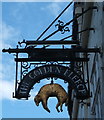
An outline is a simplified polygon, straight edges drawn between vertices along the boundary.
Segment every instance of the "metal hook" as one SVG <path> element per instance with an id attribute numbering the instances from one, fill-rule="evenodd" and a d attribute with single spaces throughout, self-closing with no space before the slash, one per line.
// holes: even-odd
<path id="1" fill-rule="evenodd" d="M 51 84 L 53 84 L 54 83 L 53 78 L 52 76 L 51 78 Z"/>

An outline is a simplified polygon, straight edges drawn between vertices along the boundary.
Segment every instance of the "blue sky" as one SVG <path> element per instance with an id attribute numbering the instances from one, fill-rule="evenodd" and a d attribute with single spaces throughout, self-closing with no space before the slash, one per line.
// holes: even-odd
<path id="1" fill-rule="evenodd" d="M 30 40 L 35 40 L 55 18 L 69 3 L 67 2 L 2 2 L 2 32 L 0 32 L 0 37 L 2 34 L 2 46 L 0 46 L 0 49 L 12 47 L 10 48 L 15 48 L 18 42 L 18 41 L 22 41 L 23 39 Z M 49 109 L 51 110 L 51 113 L 46 112 L 41 105 L 38 108 L 35 104 L 33 100 L 34 97 L 41 87 L 45 84 L 50 83 L 50 82 L 45 79 L 41 81 L 41 83 L 35 85 L 33 90 L 31 91 L 31 95 L 32 95 L 28 101 L 24 100 L 20 100 L 14 99 L 12 97 L 12 93 L 14 90 L 15 71 L 15 67 L 14 56 L 10 54 L 2 54 L 2 61 L 0 66 L 2 66 L 0 69 L 0 80 L 1 78 L 0 85 L 0 91 L 2 91 L 0 94 L 0 103 L 2 100 L 2 118 L 65 118 L 69 117 L 68 114 L 67 109 L 64 104 L 63 109 L 64 111 L 58 114 L 55 108 L 55 107 L 57 103 L 57 99 L 55 98 L 50 98 L 48 102 Z M 60 20 L 64 21 L 65 23 L 72 19 L 73 7 L 71 6 L 60 18 Z M 64 37 L 69 35 L 72 33 L 65 33 L 64 35 L 59 33 L 53 36 L 50 40 L 52 39 L 54 40 L 55 39 L 59 40 Z M 41 40 L 55 30 L 56 30 L 55 25 L 55 23 L 52 28 L 41 38 Z M 65 82 L 59 79 L 55 82 L 61 84 L 67 91 L 67 84 L 65 84 Z M 69 26 L 70 28 L 71 30 L 71 26 Z M 2 93 L 2 98 L 1 96 Z"/>

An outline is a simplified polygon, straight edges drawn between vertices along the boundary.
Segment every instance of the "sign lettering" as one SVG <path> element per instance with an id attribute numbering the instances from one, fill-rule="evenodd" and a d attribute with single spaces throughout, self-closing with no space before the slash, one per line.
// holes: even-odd
<path id="1" fill-rule="evenodd" d="M 71 73 L 67 76 L 70 78 L 74 77 L 74 76 L 73 72 L 69 72 Z"/>
<path id="2" fill-rule="evenodd" d="M 42 76 L 42 72 L 40 68 L 39 71 Z"/>
<path id="3" fill-rule="evenodd" d="M 80 79 L 77 79 L 75 82 L 75 84 L 80 84 L 81 80 L 80 82 Z"/>
<path id="4" fill-rule="evenodd" d="M 61 68 L 57 67 L 56 66 L 55 72 L 61 73 Z"/>
<path id="5" fill-rule="evenodd" d="M 46 74 L 47 70 L 46 72 L 46 67 L 43 67 L 45 74 Z"/>
<path id="6" fill-rule="evenodd" d="M 78 75 L 78 73 L 74 71 L 73 71 L 68 67 L 63 66 L 59 65 L 43 65 L 45 66 L 41 66 L 35 69 L 34 69 L 31 71 L 25 76 L 24 76 L 23 80 L 22 80 L 20 85 L 18 89 L 19 91 L 24 92 L 22 91 L 27 90 L 27 94 L 29 90 L 26 89 L 31 87 L 28 86 L 32 86 L 43 78 L 45 77 L 46 78 L 50 76 L 51 77 L 53 77 L 54 74 L 54 77 L 58 77 L 63 79 L 68 82 L 71 83 L 70 81 L 72 81 L 72 84 L 73 82 L 76 90 L 77 91 L 79 92 L 77 93 L 83 96 L 87 95 L 88 92 L 87 89 L 86 85 L 82 79 L 80 75 Z M 25 84 L 23 83 L 27 83 L 28 84 Z M 28 83 L 27 82 L 28 80 Z M 24 86 L 26 87 L 23 87 Z"/>
<path id="7" fill-rule="evenodd" d="M 31 72 L 29 75 L 30 80 L 31 79 L 34 79 L 34 75 L 33 77 Z"/>
<path id="8" fill-rule="evenodd" d="M 37 76 L 37 72 L 35 70 L 33 73 L 34 76 Z"/>
<path id="9" fill-rule="evenodd" d="M 69 70 L 67 68 L 64 74 L 66 77 L 68 73 L 69 75 Z"/>

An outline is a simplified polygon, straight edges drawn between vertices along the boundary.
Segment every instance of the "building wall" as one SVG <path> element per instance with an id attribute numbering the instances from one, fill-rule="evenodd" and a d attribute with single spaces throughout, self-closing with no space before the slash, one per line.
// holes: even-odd
<path id="1" fill-rule="evenodd" d="M 91 104 L 90 108 L 91 112 L 91 116 L 97 118 L 101 118 L 103 115 L 103 105 L 102 107 L 103 98 L 102 100 L 103 94 L 103 89 L 104 91 L 103 86 L 104 88 L 103 84 L 102 86 L 103 80 L 102 76 L 104 73 L 102 73 L 102 68 L 101 70 L 102 64 L 103 59 L 101 55 L 102 54 L 98 54 L 99 53 L 95 54 L 91 54 L 90 57 L 89 66 L 89 70 L 90 86 L 92 94 L 92 96 L 90 100 L 91 100 Z M 94 10 L 93 10 L 91 23 L 91 27 L 95 29 L 95 31 L 91 31 L 89 35 L 88 43 L 88 47 L 94 48 L 92 47 L 98 48 L 102 48 L 103 36 L 102 37 L 103 31 L 102 32 L 103 18 L 103 8 L 102 10 L 103 6 L 102 3 L 93 3 L 95 4 L 93 5 L 98 7 L 98 11 Z"/>
<path id="2" fill-rule="evenodd" d="M 101 50 L 101 54 L 97 53 L 92 53 L 89 55 L 90 59 L 90 60 L 88 63 L 89 78 L 90 84 L 90 90 L 91 96 L 89 99 L 85 100 L 81 103 L 79 103 L 78 116 L 76 117 L 81 118 L 104 118 L 104 2 L 96 2 L 92 3 L 84 3 L 84 9 L 87 9 L 90 5 L 93 6 L 97 6 L 98 10 L 93 10 L 87 13 L 88 14 L 83 16 L 82 30 L 83 29 L 87 28 L 86 27 L 90 28 L 94 28 L 96 30 L 92 31 L 88 31 L 81 34 L 81 39 L 80 39 L 82 47 L 91 48 L 100 48 Z M 86 64 L 84 64 L 84 72 L 85 80 L 87 80 L 86 68 Z"/>

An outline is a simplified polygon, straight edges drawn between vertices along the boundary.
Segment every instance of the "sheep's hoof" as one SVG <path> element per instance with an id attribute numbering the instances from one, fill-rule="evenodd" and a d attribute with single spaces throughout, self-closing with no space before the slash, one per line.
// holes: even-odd
<path id="1" fill-rule="evenodd" d="M 59 113 L 60 112 L 57 108 L 57 112 Z"/>
<path id="2" fill-rule="evenodd" d="M 62 108 L 61 111 L 62 112 L 63 112 Z"/>
<path id="3" fill-rule="evenodd" d="M 46 111 L 50 113 L 50 110 L 48 110 Z"/>

